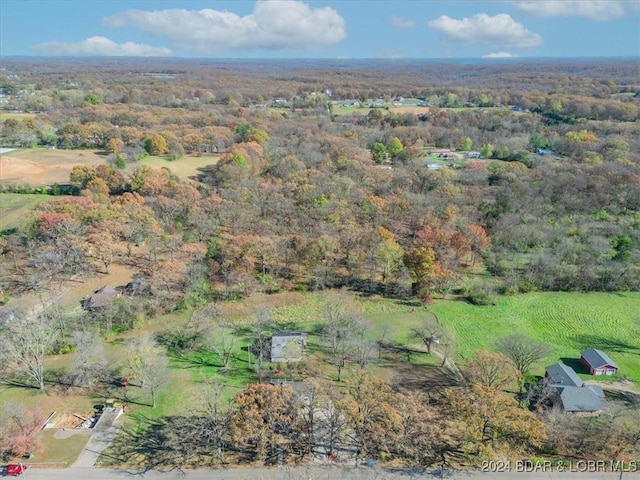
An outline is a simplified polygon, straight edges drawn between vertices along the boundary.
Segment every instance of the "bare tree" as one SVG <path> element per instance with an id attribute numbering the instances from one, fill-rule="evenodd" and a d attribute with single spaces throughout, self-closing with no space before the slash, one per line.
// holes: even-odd
<path id="1" fill-rule="evenodd" d="M 360 319 L 357 307 L 354 302 L 353 297 L 345 292 L 335 292 L 328 295 L 324 303 L 324 311 L 325 319 L 323 328 L 323 332 L 327 342 L 327 347 L 329 355 L 329 362 L 336 367 L 338 376 L 338 382 L 342 380 L 342 372 L 348 360 L 354 356 L 354 351 L 358 338 L 363 336 L 364 328 Z"/>
<path id="2" fill-rule="evenodd" d="M 270 356 L 270 341 L 273 325 L 273 320 L 270 312 L 266 307 L 261 307 L 256 310 L 254 321 L 250 328 L 251 332 L 252 343 L 249 347 L 250 352 L 252 353 L 255 360 L 255 366 L 259 383 L 263 382 L 264 364 Z"/>
<path id="3" fill-rule="evenodd" d="M 433 315 L 429 315 L 420 327 L 412 328 L 411 333 L 412 337 L 418 339 L 423 342 L 429 355 L 432 353 L 433 346 L 439 344 L 444 333 L 444 329 Z"/>
<path id="4" fill-rule="evenodd" d="M 75 355 L 70 369 L 67 375 L 67 380 L 74 386 L 89 388 L 93 387 L 98 379 L 104 374 L 107 368 L 107 361 L 104 349 L 98 337 L 91 332 L 74 331 L 72 335 L 72 340 L 75 347 Z"/>
<path id="5" fill-rule="evenodd" d="M 477 383 L 487 387 L 501 389 L 505 388 L 511 384 L 515 384 L 520 378 L 520 373 L 515 367 L 509 358 L 502 354 L 498 353 L 480 350 L 467 362 L 466 375 L 472 383 Z"/>
<path id="6" fill-rule="evenodd" d="M 207 344 L 219 358 L 222 363 L 222 369 L 227 371 L 230 367 L 230 361 L 237 342 L 237 338 L 235 325 L 231 322 L 225 319 L 220 318 L 215 320 L 208 339 Z"/>
<path id="7" fill-rule="evenodd" d="M 148 389 L 151 395 L 152 407 L 155 408 L 156 404 L 156 397 L 157 393 L 166 380 L 166 367 L 168 363 L 168 358 L 165 352 L 155 341 L 150 335 L 145 335 L 135 339 L 129 343 L 126 353 L 126 363 L 134 379 L 139 381 L 142 387 Z"/>
<path id="8" fill-rule="evenodd" d="M 45 356 L 50 353 L 56 341 L 56 331 L 52 322 L 43 312 L 34 316 L 29 316 L 28 314 L 16 315 L 6 329 L 0 354 L 5 358 L 5 362 L 9 367 L 26 374 L 33 379 L 41 390 L 45 390 L 44 378 Z"/>
<path id="9" fill-rule="evenodd" d="M 376 359 L 378 347 L 376 343 L 369 340 L 361 333 L 358 338 L 354 339 L 351 343 L 352 361 L 358 365 L 361 370 L 362 370 Z"/>
<path id="10" fill-rule="evenodd" d="M 552 347 L 546 343 L 537 341 L 521 333 L 516 333 L 510 335 L 498 338 L 495 343 L 496 350 L 510 358 L 518 370 L 524 375 L 529 369 L 534 362 L 544 359 L 553 353 Z"/>
<path id="11" fill-rule="evenodd" d="M 329 362 L 336 367 L 339 383 L 342 379 L 342 372 L 348 360 L 354 357 L 356 347 L 358 344 L 358 339 L 362 336 L 363 328 L 361 324 L 354 315 L 346 314 L 339 317 L 328 319 L 324 327 L 324 332 L 328 344 Z"/>

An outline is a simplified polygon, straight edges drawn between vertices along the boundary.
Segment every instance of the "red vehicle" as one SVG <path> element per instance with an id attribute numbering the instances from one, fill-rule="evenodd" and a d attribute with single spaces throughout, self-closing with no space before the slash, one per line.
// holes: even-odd
<path id="1" fill-rule="evenodd" d="M 18 476 L 25 472 L 26 468 L 23 464 L 9 464 L 6 469 L 6 475 L 11 476 Z"/>

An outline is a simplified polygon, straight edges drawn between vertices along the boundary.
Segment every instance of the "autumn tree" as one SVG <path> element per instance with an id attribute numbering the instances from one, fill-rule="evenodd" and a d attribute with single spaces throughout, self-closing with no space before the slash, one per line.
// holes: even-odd
<path id="1" fill-rule="evenodd" d="M 237 409 L 231 414 L 231 429 L 234 442 L 249 449 L 257 459 L 270 464 L 275 463 L 280 455 L 283 459 L 294 452 L 295 439 L 304 429 L 303 425 L 304 419 L 301 414 L 300 401 L 296 399 L 290 387 L 278 385 L 252 384 L 234 398 Z"/>
<path id="2" fill-rule="evenodd" d="M 40 434 L 46 420 L 47 416 L 37 409 L 29 409 L 23 406 L 7 403 L 5 403 L 0 414 L 0 452 L 19 458 L 25 457 L 40 450 L 42 446 Z"/>
<path id="3" fill-rule="evenodd" d="M 386 285 L 389 281 L 393 280 L 396 274 L 403 265 L 403 259 L 404 251 L 402 247 L 396 240 L 393 234 L 385 228 L 381 226 L 377 228 L 381 240 L 376 253 L 376 257 L 381 269 L 382 283 Z"/>
<path id="4" fill-rule="evenodd" d="M 346 417 L 348 426 L 354 431 L 351 440 L 356 449 L 356 465 L 362 457 L 377 458 L 393 449 L 399 424 L 398 414 L 395 407 L 394 399 L 388 384 L 370 374 L 364 373 L 349 380 L 344 399 L 340 402 L 340 407 Z"/>
<path id="5" fill-rule="evenodd" d="M 467 365 L 465 371 L 467 377 L 471 383 L 478 384 L 489 388 L 504 389 L 514 384 L 520 380 L 520 373 L 509 358 L 503 354 L 480 350 L 467 360 Z"/>
<path id="6" fill-rule="evenodd" d="M 447 389 L 444 395 L 447 409 L 453 420 L 457 423 L 464 450 L 470 459 L 494 458 L 499 454 L 511 458 L 532 452 L 541 447 L 545 439 L 545 424 L 532 413 L 521 408 L 515 399 L 508 397 L 499 390 L 476 383 L 467 390 L 459 387 Z"/>
<path id="7" fill-rule="evenodd" d="M 158 133 L 144 139 L 144 147 L 147 152 L 151 155 L 163 155 L 169 152 L 169 146 L 165 137 Z"/>
<path id="8" fill-rule="evenodd" d="M 393 137 L 386 143 L 386 151 L 392 160 L 396 160 L 402 155 L 404 148 L 402 141 L 397 137 Z"/>
<path id="9" fill-rule="evenodd" d="M 395 394 L 394 399 L 398 420 L 397 443 L 396 441 L 394 452 L 413 466 L 429 466 L 441 459 L 443 454 L 448 449 L 443 433 L 447 428 L 445 424 L 446 420 L 442 418 L 442 414 L 432 408 L 426 394 L 416 391 L 409 391 Z"/>
<path id="10" fill-rule="evenodd" d="M 125 145 L 122 139 L 115 137 L 113 137 L 107 142 L 106 147 L 106 151 L 110 153 L 118 154 L 121 153 L 124 148 Z"/>

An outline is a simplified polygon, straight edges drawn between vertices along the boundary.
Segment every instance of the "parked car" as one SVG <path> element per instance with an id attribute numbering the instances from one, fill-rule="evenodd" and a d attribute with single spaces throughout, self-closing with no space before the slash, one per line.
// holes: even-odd
<path id="1" fill-rule="evenodd" d="M 6 475 L 9 476 L 18 476 L 24 473 L 26 469 L 26 467 L 22 464 L 9 464 L 6 468 Z"/>

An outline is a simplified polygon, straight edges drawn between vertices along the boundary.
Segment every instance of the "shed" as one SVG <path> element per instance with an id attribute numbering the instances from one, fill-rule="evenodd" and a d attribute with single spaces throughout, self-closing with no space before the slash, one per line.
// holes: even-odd
<path id="1" fill-rule="evenodd" d="M 589 371 L 593 375 L 614 375 L 618 372 L 618 367 L 607 354 L 595 348 L 591 348 L 582 352 L 580 361 Z"/>

